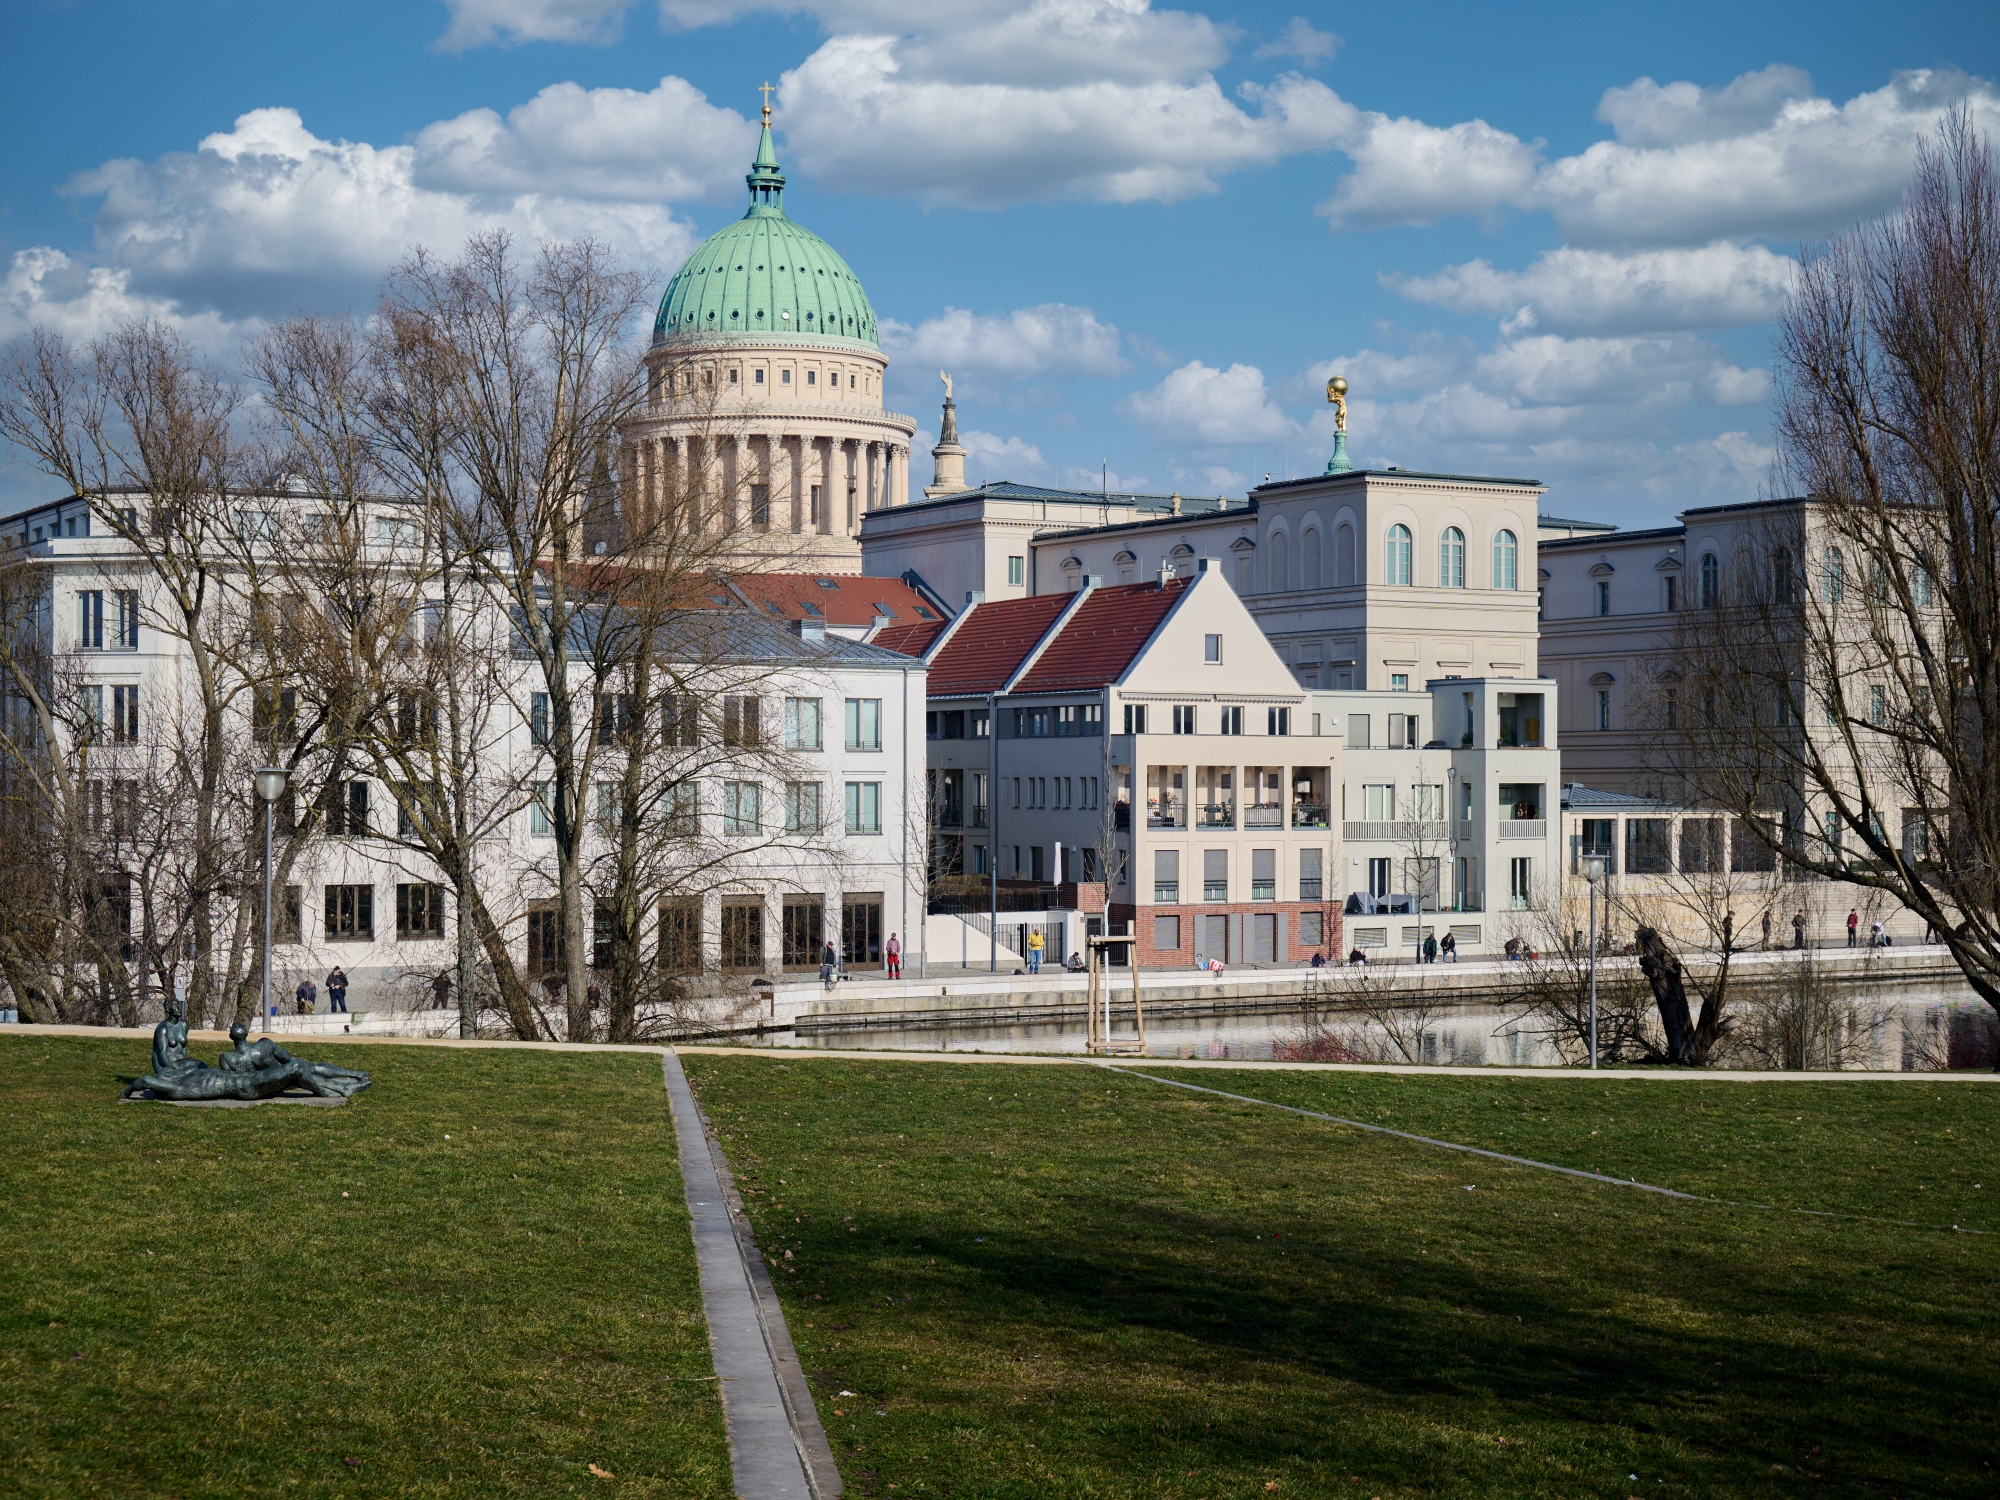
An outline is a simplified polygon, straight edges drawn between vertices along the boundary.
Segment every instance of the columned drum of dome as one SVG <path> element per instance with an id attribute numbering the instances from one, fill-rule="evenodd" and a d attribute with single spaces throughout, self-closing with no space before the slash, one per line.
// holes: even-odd
<path id="1" fill-rule="evenodd" d="M 745 215 L 706 239 L 674 275 L 660 302 L 648 355 L 649 404 L 626 429 L 626 482 L 639 505 L 674 503 L 701 489 L 705 514 L 740 538 L 738 562 L 858 573 L 860 516 L 909 499 L 908 460 L 915 421 L 882 408 L 883 356 L 874 309 L 853 270 L 828 243 L 785 215 L 785 179 L 776 156 L 766 104 L 757 154 L 746 179 L 750 201 Z"/>

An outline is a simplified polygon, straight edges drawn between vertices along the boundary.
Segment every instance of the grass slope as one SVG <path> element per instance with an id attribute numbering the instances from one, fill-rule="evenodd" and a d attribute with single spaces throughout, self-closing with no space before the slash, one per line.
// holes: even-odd
<path id="1" fill-rule="evenodd" d="M 668 1107 L 655 1057 L 313 1045 L 308 1056 L 373 1072 L 375 1084 L 343 1109 L 274 1105 L 240 1111 L 113 1103 L 122 1076 L 145 1069 L 144 1041 L 0 1037 L 0 1097 L 7 1101 L 10 1144 L 0 1174 L 0 1493 L 40 1496 L 172 1496 L 284 1494 L 729 1496 L 732 1489 Z"/>
<path id="2" fill-rule="evenodd" d="M 1690 1203 L 1482 1160 L 1090 1069 L 688 1057 L 686 1061 L 737 1171 L 853 1496 L 1569 1496 L 1989 1495 L 1996 1492 L 2000 1238 Z M 1916 1084 L 1648 1084 L 1191 1071 L 1170 1076 L 1699 1192 L 1914 1220 L 1994 1226 L 2000 1090 Z"/>

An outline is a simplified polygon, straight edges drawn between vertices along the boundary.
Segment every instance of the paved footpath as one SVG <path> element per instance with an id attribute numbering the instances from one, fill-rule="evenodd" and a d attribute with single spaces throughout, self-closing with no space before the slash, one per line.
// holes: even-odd
<path id="1" fill-rule="evenodd" d="M 742 1500 L 831 1500 L 842 1493 L 841 1481 L 775 1295 L 721 1153 L 711 1139 L 678 1058 L 670 1051 L 663 1054 L 663 1067 L 675 1125 L 713 1359 L 723 1403 L 736 1495 Z"/>

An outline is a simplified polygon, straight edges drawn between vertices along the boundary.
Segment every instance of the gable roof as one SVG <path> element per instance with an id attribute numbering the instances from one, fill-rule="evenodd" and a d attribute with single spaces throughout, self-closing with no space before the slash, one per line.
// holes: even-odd
<path id="1" fill-rule="evenodd" d="M 1040 644 L 1041 651 L 1011 692 L 1047 692 L 1109 685 L 1124 674 L 1193 580 L 1179 577 L 1162 586 L 1154 582 L 1093 589 L 1081 600 L 1071 592 L 973 605 L 930 663 L 928 690 L 933 696 L 955 696 L 1003 690 Z M 889 640 L 887 631 L 876 639 L 897 649 L 913 649 Z M 1059 620 L 1061 629 L 1042 644 Z"/>
<path id="2" fill-rule="evenodd" d="M 1162 586 L 1154 582 L 1094 588 L 1013 690 L 1020 693 L 1104 686 L 1122 677 L 1190 584 L 1187 578 L 1175 578 Z"/>
<path id="3" fill-rule="evenodd" d="M 976 604 L 960 616 L 961 625 L 930 664 L 929 691 L 935 695 L 974 694 L 1002 690 L 1074 597 L 1068 594 L 1049 594 L 1020 599 Z"/>
<path id="4" fill-rule="evenodd" d="M 941 620 L 938 610 L 908 583 L 899 578 L 803 573 L 738 573 L 725 576 L 727 585 L 747 606 L 775 620 L 820 619 L 830 626 L 869 627 L 877 615 L 888 615 L 894 628 Z"/>
<path id="5" fill-rule="evenodd" d="M 922 657 L 948 626 L 949 621 L 937 620 L 887 627 L 875 635 L 873 644 L 914 657 Z"/>

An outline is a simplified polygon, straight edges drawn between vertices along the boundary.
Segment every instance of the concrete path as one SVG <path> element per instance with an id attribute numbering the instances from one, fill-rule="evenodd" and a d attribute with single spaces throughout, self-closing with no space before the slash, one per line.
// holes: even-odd
<path id="1" fill-rule="evenodd" d="M 662 1059 L 678 1142 L 714 1364 L 723 1402 L 736 1493 L 740 1500 L 830 1500 L 841 1493 L 839 1478 L 779 1309 L 740 1207 L 733 1213 L 725 1183 L 727 1168 L 712 1144 L 678 1058 L 669 1050 Z"/>

